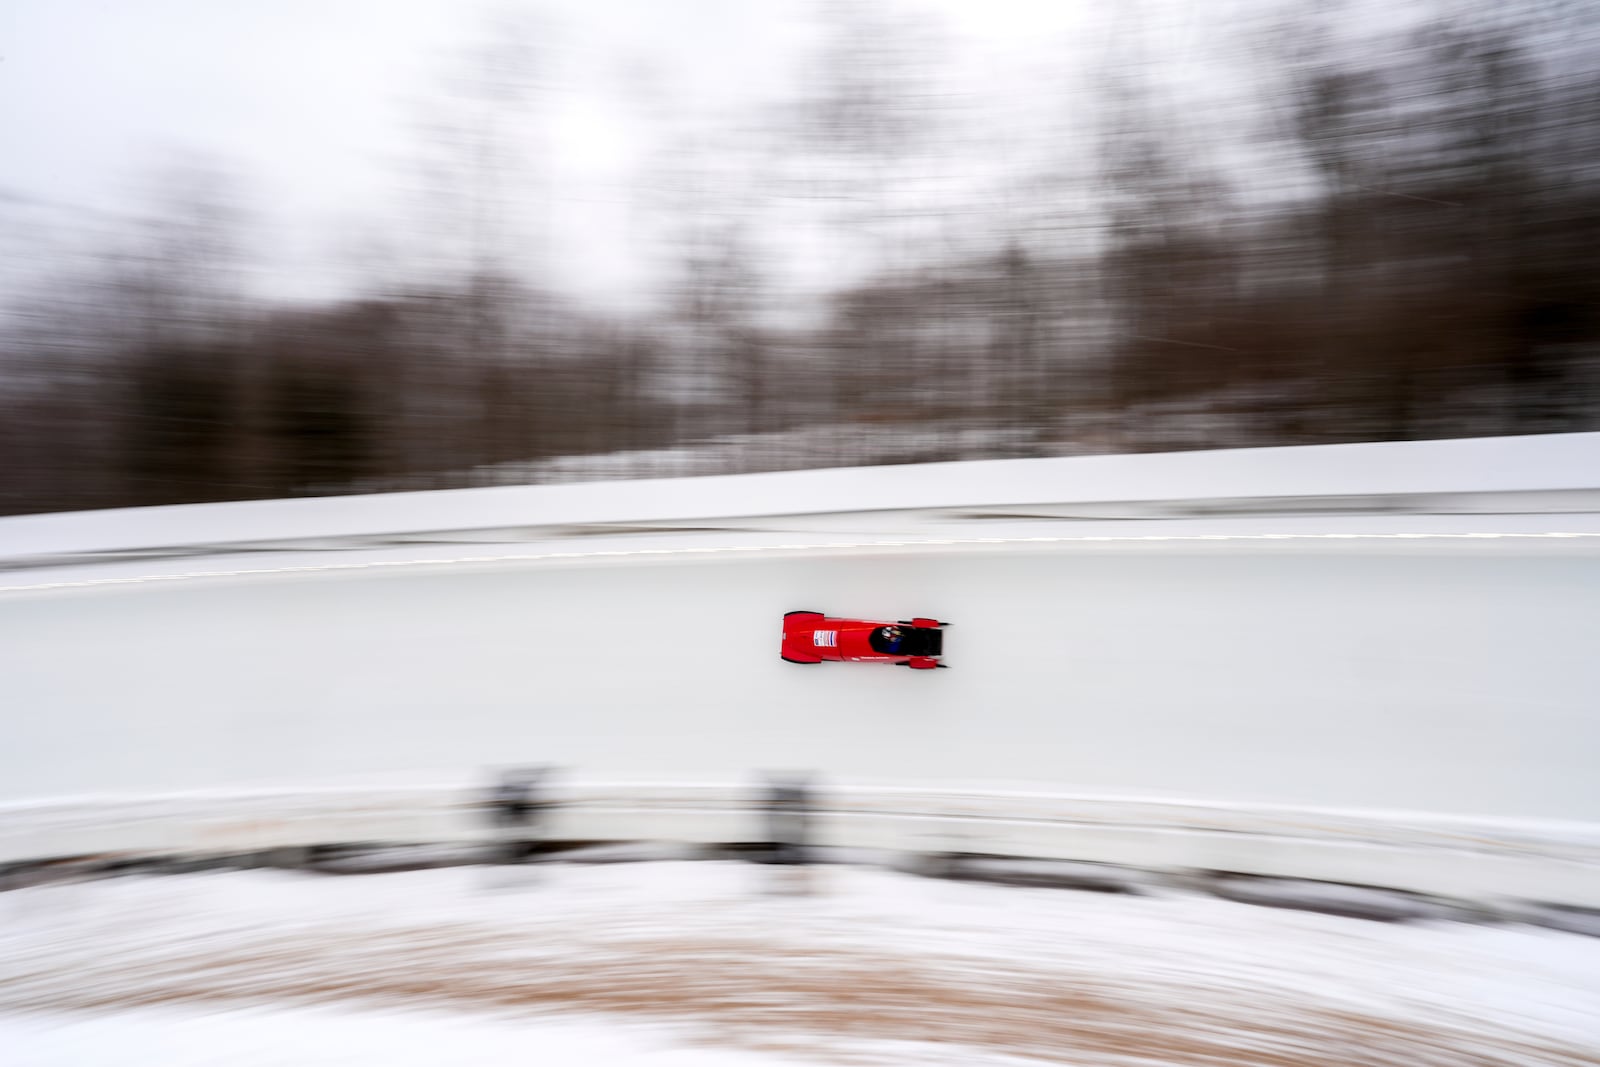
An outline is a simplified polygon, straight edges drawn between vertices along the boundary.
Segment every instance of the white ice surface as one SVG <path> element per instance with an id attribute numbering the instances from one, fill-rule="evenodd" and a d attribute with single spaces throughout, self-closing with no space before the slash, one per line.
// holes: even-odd
<path id="1" fill-rule="evenodd" d="M 481 563 L 103 587 L 0 596 L 0 692 L 8 712 L 0 758 L 0 799 L 321 783 L 468 781 L 506 763 L 560 763 L 588 780 L 742 781 L 761 768 L 805 768 L 835 782 L 948 784 L 1241 803 L 1600 821 L 1600 725 L 1592 706 L 1600 687 L 1600 556 L 1586 541 L 1388 541 L 1079 543 L 966 550 L 933 547 Z M 947 671 L 920 674 L 869 665 L 792 666 L 777 658 L 779 615 L 793 608 L 890 619 L 929 613 L 948 620 Z"/>
<path id="2" fill-rule="evenodd" d="M 1517 927 L 1487 928 L 1441 923 L 1393 926 L 1188 897 L 1135 898 L 937 882 L 837 867 L 815 871 L 814 896 L 772 896 L 772 869 L 705 863 L 441 871 L 334 878 L 274 872 L 211 874 L 36 887 L 0 895 L 0 1045 L 8 1065 L 384 1064 L 533 1062 L 614 1064 L 873 1063 L 992 1064 L 1041 1061 L 1081 1064 L 1591 1064 L 1600 1061 L 1600 940 Z"/>

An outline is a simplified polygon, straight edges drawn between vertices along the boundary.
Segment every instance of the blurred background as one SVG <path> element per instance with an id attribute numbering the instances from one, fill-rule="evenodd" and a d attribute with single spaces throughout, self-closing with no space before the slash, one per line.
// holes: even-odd
<path id="1" fill-rule="evenodd" d="M 1600 430 L 1600 11 L 1584 0 L 1118 0 L 769 0 L 543 0 L 473 4 L 444 0 L 291 0 L 239 6 L 187 0 L 12 0 L 0 26 L 0 513 L 428 488 L 943 460 Z"/>

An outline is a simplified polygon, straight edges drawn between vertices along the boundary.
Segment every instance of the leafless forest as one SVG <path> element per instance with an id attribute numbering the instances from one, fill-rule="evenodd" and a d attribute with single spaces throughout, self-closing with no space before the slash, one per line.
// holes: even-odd
<path id="1" fill-rule="evenodd" d="M 632 121 L 655 136 L 630 199 L 630 234 L 652 262 L 648 292 L 616 308 L 548 285 L 564 268 L 543 227 L 566 205 L 548 194 L 540 124 L 560 86 L 548 75 L 563 38 L 547 18 L 497 21 L 416 111 L 414 152 L 393 165 L 408 194 L 377 248 L 351 266 L 361 283 L 319 302 L 268 300 L 251 287 L 259 234 L 226 168 L 193 159 L 161 172 L 142 216 L 98 223 L 80 252 L 33 264 L 9 294 L 0 345 L 0 513 L 537 481 L 556 458 L 730 445 L 722 470 L 1600 430 L 1600 14 L 1590 2 L 1456 0 L 1383 16 L 1373 5 L 1220 5 L 1205 38 L 1212 63 L 1189 77 L 1137 4 L 1109 4 L 1068 60 L 1007 73 L 1006 91 L 976 94 L 958 77 L 963 40 L 907 7 L 864 1 L 810 6 L 789 91 L 687 124 L 639 71 Z"/>

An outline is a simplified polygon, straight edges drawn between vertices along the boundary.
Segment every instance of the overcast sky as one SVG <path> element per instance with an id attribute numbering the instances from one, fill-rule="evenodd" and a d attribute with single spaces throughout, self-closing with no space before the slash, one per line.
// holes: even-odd
<path id="1" fill-rule="evenodd" d="M 336 293 L 398 240 L 392 232 L 415 198 L 418 123 L 436 110 L 463 51 L 484 38 L 490 4 L 453 0 L 8 0 L 0 12 L 0 220 L 8 226 L 14 260 L 40 265 L 41 249 L 84 241 L 150 208 L 162 170 L 185 158 L 226 171 L 251 222 L 250 241 L 258 256 L 257 287 L 275 296 L 320 297 Z M 533 0 L 516 6 L 535 15 L 551 59 L 540 100 L 543 169 L 557 285 L 609 299 L 646 284 L 652 268 L 629 229 L 644 162 L 699 121 L 711 125 L 794 92 L 815 29 L 803 0 Z M 899 0 L 951 43 L 949 83 L 981 95 L 990 126 L 1012 124 L 1020 141 L 1037 140 L 1041 122 L 1071 129 L 1072 85 L 1092 77 L 1096 59 L 1128 32 L 1147 32 L 1153 15 L 1164 71 L 1181 83 L 1246 90 L 1214 53 L 1219 24 L 1253 0 L 1146 3 L 1145 26 L 1130 29 L 1105 0 Z M 1041 76 L 1066 88 L 1055 102 L 1037 98 Z M 672 122 L 650 126 L 642 113 L 673 115 Z M 1010 158 L 984 158 L 974 167 L 1014 165 Z"/>

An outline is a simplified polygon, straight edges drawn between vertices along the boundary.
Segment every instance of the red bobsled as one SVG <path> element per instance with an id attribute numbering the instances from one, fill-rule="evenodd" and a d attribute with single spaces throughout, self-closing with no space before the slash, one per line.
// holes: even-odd
<path id="1" fill-rule="evenodd" d="M 925 617 L 889 622 L 833 617 L 815 611 L 791 611 L 784 615 L 782 658 L 790 663 L 813 664 L 825 662 L 865 662 L 888 663 L 918 669 L 931 669 L 947 666 L 939 660 L 943 653 L 943 629 L 948 623 Z"/>

